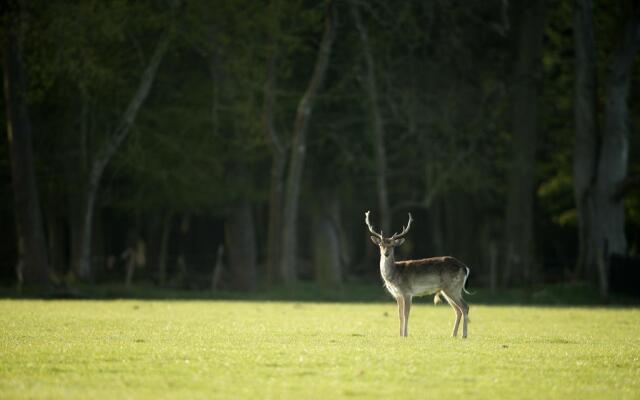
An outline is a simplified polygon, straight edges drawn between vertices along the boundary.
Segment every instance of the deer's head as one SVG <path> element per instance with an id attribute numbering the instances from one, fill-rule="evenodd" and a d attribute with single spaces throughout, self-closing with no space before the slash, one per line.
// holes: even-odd
<path id="1" fill-rule="evenodd" d="M 384 238 L 382 230 L 379 234 L 374 230 L 369 220 L 370 211 L 365 212 L 365 222 L 371 234 L 370 237 L 373 243 L 379 246 L 381 256 L 388 257 L 393 256 L 394 248 L 403 244 L 405 240 L 404 238 L 408 233 L 413 220 L 411 215 L 409 212 L 409 217 L 408 224 L 404 227 L 400 233 L 395 233 L 390 237 Z"/>

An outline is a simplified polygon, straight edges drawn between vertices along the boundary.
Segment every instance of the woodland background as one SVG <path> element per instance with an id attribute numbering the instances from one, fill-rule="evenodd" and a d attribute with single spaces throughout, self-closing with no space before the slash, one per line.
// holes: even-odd
<path id="1" fill-rule="evenodd" d="M 377 248 L 369 241 L 363 215 L 370 209 L 375 227 L 389 233 L 400 230 L 410 211 L 416 221 L 398 258 L 453 255 L 472 267 L 471 286 L 493 288 L 532 287 L 561 282 L 585 282 L 603 298 L 638 277 L 640 234 L 640 149 L 635 130 L 640 118 L 640 2 L 625 0 L 457 0 L 407 1 L 357 0 L 311 1 L 300 0 L 10 1 L 0 6 L 4 87 L 0 149 L 0 280 L 6 287 L 30 287 L 42 293 L 58 288 L 114 283 L 185 289 L 255 291 L 312 281 L 329 288 L 356 282 L 379 282 Z"/>

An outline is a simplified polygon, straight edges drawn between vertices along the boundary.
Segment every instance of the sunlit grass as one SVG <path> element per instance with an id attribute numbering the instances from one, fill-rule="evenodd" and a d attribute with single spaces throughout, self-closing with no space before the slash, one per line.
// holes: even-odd
<path id="1" fill-rule="evenodd" d="M 394 303 L 361 304 L 213 301 L 65 301 L 0 300 L 0 398 L 118 399 L 123 398 L 261 398 L 322 399 L 347 398 L 447 398 L 464 395 L 469 398 L 512 399 L 623 399 L 640 398 L 640 309 L 476 306 L 471 302 L 471 322 L 467 340 L 449 338 L 454 313 L 447 307 L 418 304 L 412 310 L 408 339 L 399 337 Z"/>

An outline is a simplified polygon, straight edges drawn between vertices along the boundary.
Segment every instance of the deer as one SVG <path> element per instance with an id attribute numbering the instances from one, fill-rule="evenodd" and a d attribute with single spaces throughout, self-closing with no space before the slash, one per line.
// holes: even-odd
<path id="1" fill-rule="evenodd" d="M 401 233 L 395 233 L 389 237 L 384 237 L 382 230 L 378 234 L 373 228 L 369 219 L 370 211 L 365 212 L 365 222 L 371 235 L 371 239 L 380 249 L 380 272 L 386 288 L 395 299 L 397 303 L 400 322 L 400 337 L 408 337 L 408 322 L 413 297 L 434 294 L 434 304 L 438 304 L 442 295 L 455 311 L 455 320 L 451 337 L 456 337 L 461 319 L 463 317 L 462 338 L 467 338 L 467 330 L 469 307 L 463 298 L 462 293 L 472 294 L 466 290 L 466 284 L 470 271 L 469 267 L 457 259 L 449 256 L 400 261 L 395 261 L 394 249 L 403 244 L 411 226 L 413 219 L 410 212 L 407 225 L 403 227 Z"/>

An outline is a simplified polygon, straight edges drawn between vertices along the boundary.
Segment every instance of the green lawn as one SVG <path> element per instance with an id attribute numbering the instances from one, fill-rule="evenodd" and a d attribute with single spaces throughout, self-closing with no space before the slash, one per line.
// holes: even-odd
<path id="1" fill-rule="evenodd" d="M 471 298 L 469 338 L 465 340 L 449 338 L 454 313 L 447 307 L 418 303 L 412 309 L 408 338 L 399 338 L 395 305 L 390 302 L 366 304 L 179 300 L 165 301 L 76 301 L 0 300 L 0 399 L 25 398 L 95 399 L 156 398 L 222 399 L 243 398 L 304 399 L 369 398 L 444 399 L 464 395 L 471 399 L 555 399 L 640 399 L 640 308 L 589 308 L 474 306 Z"/>

